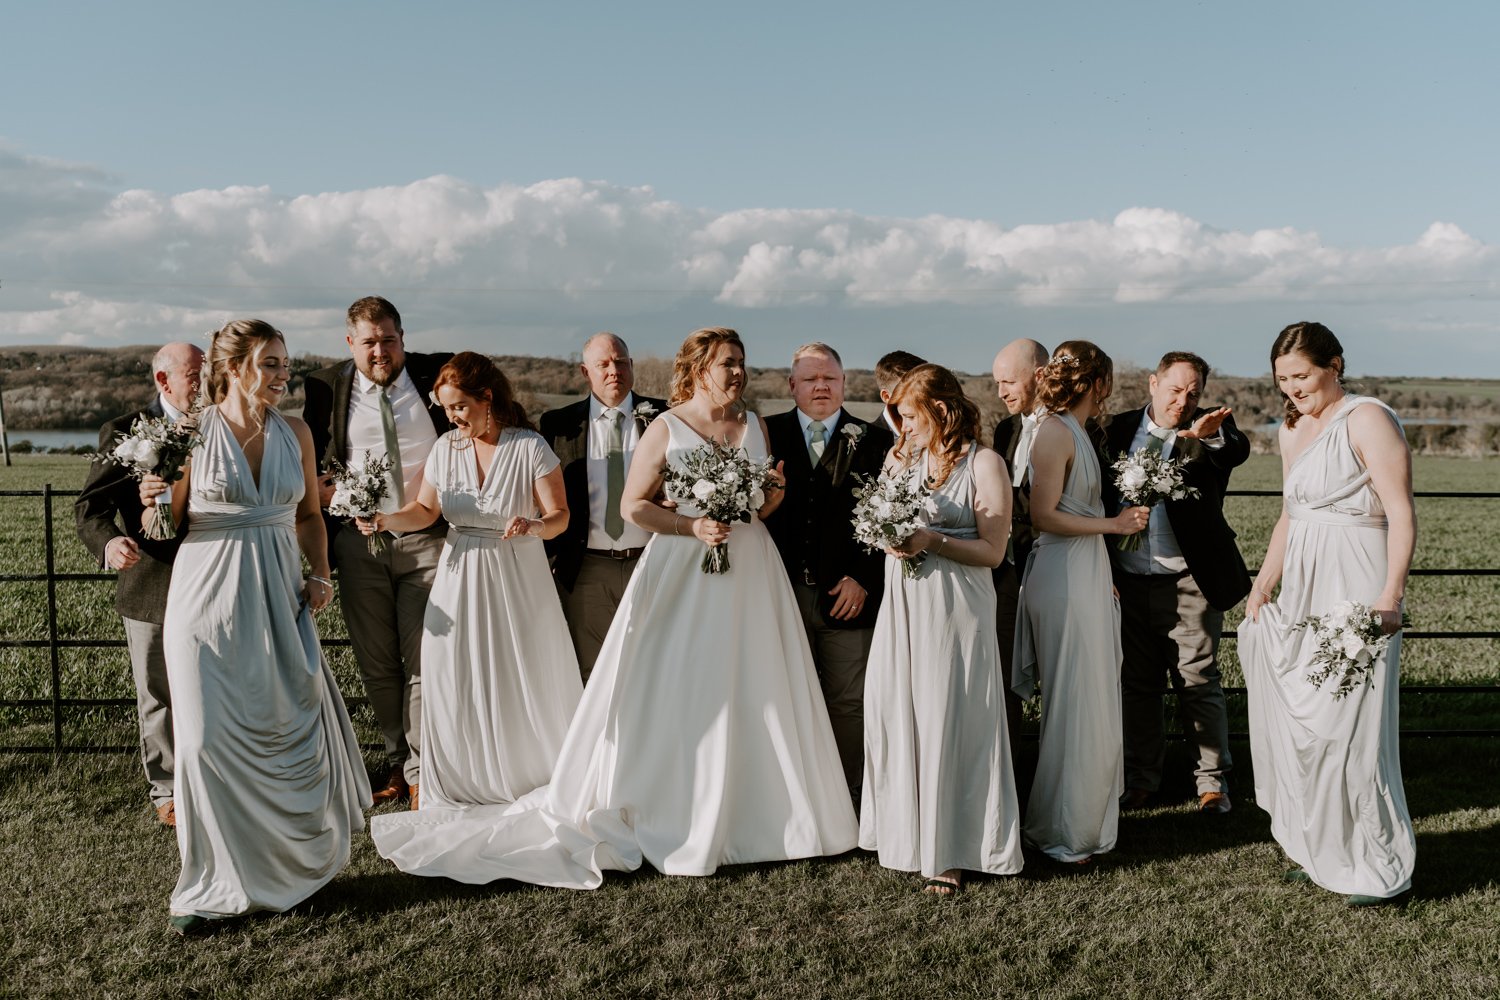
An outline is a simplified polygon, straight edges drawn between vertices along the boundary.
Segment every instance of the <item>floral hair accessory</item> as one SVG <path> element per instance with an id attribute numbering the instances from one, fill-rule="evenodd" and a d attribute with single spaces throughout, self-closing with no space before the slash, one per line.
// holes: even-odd
<path id="1" fill-rule="evenodd" d="M 1057 355 L 1052 359 L 1051 364 L 1064 367 L 1073 367 L 1079 365 L 1079 360 L 1074 356 L 1066 353 Z"/>

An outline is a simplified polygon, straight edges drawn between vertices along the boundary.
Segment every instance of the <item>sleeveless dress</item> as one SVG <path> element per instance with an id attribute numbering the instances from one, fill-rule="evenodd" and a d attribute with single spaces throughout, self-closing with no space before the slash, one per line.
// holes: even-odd
<path id="1" fill-rule="evenodd" d="M 303 567 L 294 529 L 296 507 L 305 485 L 300 446 L 293 430 L 275 410 L 267 410 L 265 447 L 258 487 L 238 443 L 216 407 L 207 407 L 199 424 L 204 443 L 193 451 L 186 532 L 174 563 L 163 630 L 166 662 L 173 701 L 176 833 L 183 868 L 171 899 L 171 913 L 219 918 L 260 910 L 284 911 L 309 897 L 346 866 L 352 833 L 362 828 L 370 787 L 344 703 L 322 654 L 310 611 L 299 603 Z"/>
<path id="2" fill-rule="evenodd" d="M 1311 632 L 1289 627 L 1311 614 L 1321 614 L 1345 599 L 1371 605 L 1384 587 L 1387 569 L 1387 527 L 1383 508 L 1349 439 L 1348 416 L 1360 405 L 1376 405 L 1398 420 L 1388 406 L 1376 399 L 1350 396 L 1330 423 L 1287 470 L 1283 499 L 1289 518 L 1281 589 L 1275 603 L 1262 606 L 1259 622 L 1244 621 L 1239 630 L 1239 652 L 1245 673 L 1257 802 L 1270 813 L 1272 833 L 1290 859 L 1302 867 L 1316 884 L 1337 893 L 1392 897 L 1409 889 L 1415 860 L 1414 834 L 1404 794 L 1399 758 L 1399 656 L 1401 637 L 1397 632 L 1374 667 L 1372 684 L 1359 686 L 1342 700 L 1305 679 L 1314 647 Z"/>
<path id="3" fill-rule="evenodd" d="M 1010 875 L 1022 869 L 1019 811 L 1004 710 L 1003 677 L 996 635 L 996 601 L 992 571 L 928 553 L 915 579 L 907 579 L 897 556 L 886 556 L 885 596 L 879 610 L 866 671 L 864 786 L 860 819 L 860 847 L 877 851 L 882 866 L 934 876 L 951 868 Z M 927 527 L 957 539 L 979 538 L 974 508 L 973 446 L 931 497 L 937 509 Z"/>
<path id="4" fill-rule="evenodd" d="M 1027 699 L 1040 681 L 1042 702 L 1039 758 L 1023 828 L 1026 841 L 1058 861 L 1077 862 L 1115 847 L 1123 773 L 1120 673 L 1122 658 L 1119 603 L 1113 597 L 1110 566 L 1104 535 L 1065 535 L 1042 532 L 1033 546 L 1020 589 L 1016 639 L 1017 693 Z M 1059 420 L 1072 432 L 1074 459 L 1058 506 L 1064 513 L 1102 519 L 1101 470 L 1094 444 L 1072 415 L 1063 411 L 1044 418 Z"/>
<path id="5" fill-rule="evenodd" d="M 758 517 L 732 527 L 730 571 L 718 576 L 700 572 L 704 546 L 696 537 L 654 534 L 637 564 L 568 731 L 550 781 L 509 806 L 477 806 L 436 827 L 427 810 L 382 818 L 373 833 L 378 850 L 405 871 L 482 883 L 504 878 L 579 890 L 599 887 L 605 870 L 632 871 L 645 861 L 669 875 L 709 875 L 722 865 L 838 854 L 856 846 L 857 825 L 798 610 L 775 545 Z M 676 462 L 704 441 L 669 412 L 668 462 Z M 760 422 L 751 419 L 742 445 L 753 459 L 768 454 Z M 698 514 L 690 505 L 680 505 L 681 514 Z"/>
<path id="6" fill-rule="evenodd" d="M 510 518 L 536 514 L 534 484 L 559 464 L 539 434 L 518 427 L 502 430 L 481 486 L 478 479 L 473 443 L 456 430 L 442 437 L 429 454 L 424 480 L 434 485 L 449 530 L 436 572 L 424 620 L 421 655 L 423 759 L 420 804 L 423 809 L 510 802 L 548 780 L 582 690 L 576 658 L 540 538 L 529 536 L 502 538 Z M 373 817 L 372 829 L 386 818 Z"/>

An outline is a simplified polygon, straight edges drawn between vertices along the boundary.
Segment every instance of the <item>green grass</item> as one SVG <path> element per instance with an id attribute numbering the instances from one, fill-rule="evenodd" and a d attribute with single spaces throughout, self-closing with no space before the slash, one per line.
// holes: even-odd
<path id="1" fill-rule="evenodd" d="M 610 878 L 594 893 L 539 889 L 506 883 L 481 888 L 401 875 L 377 856 L 366 834 L 356 835 L 353 862 L 331 885 L 289 914 L 251 917 L 200 941 L 182 941 L 166 931 L 166 903 L 179 869 L 174 838 L 149 818 L 137 762 L 124 755 L 15 760 L 0 787 L 0 897 L 7 901 L 0 950 L 0 995 L 47 997 L 271 996 L 410 997 L 424 996 L 605 997 L 1222 996 L 1491 997 L 1500 992 L 1500 863 L 1492 849 L 1500 811 L 1500 742 L 1417 741 L 1406 748 L 1407 788 L 1418 832 L 1417 884 L 1409 900 L 1386 909 L 1351 912 L 1336 895 L 1278 881 L 1287 864 L 1269 838 L 1267 817 L 1242 798 L 1229 816 L 1211 821 L 1175 804 L 1123 819 L 1117 849 L 1086 875 L 1064 874 L 1031 854 L 1020 877 L 977 880 L 955 901 L 916 894 L 916 876 L 884 870 L 869 855 L 724 869 L 716 878 L 666 878 L 649 870 Z"/>

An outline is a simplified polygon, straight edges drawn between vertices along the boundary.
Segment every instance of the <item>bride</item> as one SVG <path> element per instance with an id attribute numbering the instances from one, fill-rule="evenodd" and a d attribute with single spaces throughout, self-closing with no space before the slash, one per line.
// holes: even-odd
<path id="1" fill-rule="evenodd" d="M 605 870 L 635 870 L 644 860 L 668 875 L 708 875 L 720 866 L 842 853 L 855 847 L 858 829 L 795 600 L 771 538 L 760 521 L 781 501 L 775 490 L 750 523 L 729 525 L 708 519 L 688 504 L 670 510 L 656 503 L 664 468 L 712 439 L 742 448 L 755 460 L 767 457 L 766 432 L 761 418 L 744 413 L 745 368 L 743 343 L 733 330 L 709 327 L 689 335 L 674 361 L 672 409 L 651 423 L 639 443 L 621 499 L 622 516 L 653 533 L 612 623 L 548 784 L 509 805 L 454 810 L 432 809 L 373 818 L 371 832 L 380 853 L 406 871 L 480 884 L 506 877 L 543 885 L 584 889 L 599 887 Z M 728 542 L 732 567 L 720 576 L 701 572 L 704 547 Z"/>

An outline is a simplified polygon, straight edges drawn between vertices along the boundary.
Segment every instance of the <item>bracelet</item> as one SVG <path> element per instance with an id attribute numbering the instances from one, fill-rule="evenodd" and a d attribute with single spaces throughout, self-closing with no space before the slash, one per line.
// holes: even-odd
<path id="1" fill-rule="evenodd" d="M 948 535 L 944 534 L 941 536 L 942 540 L 937 550 L 934 551 L 934 555 L 939 555 L 945 546 L 948 539 Z"/>
<path id="2" fill-rule="evenodd" d="M 683 515 L 679 513 L 675 514 L 674 526 L 674 535 L 680 535 L 680 523 Z"/>
<path id="3" fill-rule="evenodd" d="M 331 580 L 320 576 L 310 575 L 305 579 L 320 583 L 332 589 L 333 585 Z"/>

